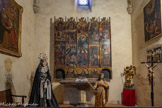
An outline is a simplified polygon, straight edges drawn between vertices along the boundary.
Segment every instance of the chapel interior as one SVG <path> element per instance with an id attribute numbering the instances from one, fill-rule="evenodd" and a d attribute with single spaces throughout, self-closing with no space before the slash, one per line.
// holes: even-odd
<path id="1" fill-rule="evenodd" d="M 0 106 L 4 106 L 6 102 L 24 102 L 23 106 L 29 102 L 34 84 L 37 67 L 39 67 L 41 55 L 46 58 L 49 69 L 49 73 L 51 78 L 50 82 L 52 91 L 60 107 L 66 107 L 87 106 L 91 107 L 95 106 L 96 99 L 93 88 L 97 79 L 101 73 L 104 74 L 104 78 L 109 87 L 108 90 L 108 101 L 105 106 L 108 107 L 118 107 L 133 106 L 137 107 L 144 106 L 162 106 L 162 84 L 159 82 L 162 82 L 162 44 L 161 9 L 161 0 L 0 0 Z M 13 27 L 8 30 L 4 29 L 5 19 L 7 20 L 6 25 L 11 22 Z M 13 6 L 13 10 L 4 5 L 9 2 Z M 129 76 L 126 72 L 132 72 Z"/>

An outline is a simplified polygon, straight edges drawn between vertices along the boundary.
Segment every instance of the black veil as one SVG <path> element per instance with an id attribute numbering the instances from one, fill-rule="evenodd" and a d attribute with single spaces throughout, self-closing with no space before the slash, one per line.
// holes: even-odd
<path id="1" fill-rule="evenodd" d="M 31 106 L 35 105 L 33 106 L 39 106 L 37 107 L 42 106 L 43 102 L 42 104 L 43 101 L 41 101 L 40 94 L 40 81 L 41 83 L 40 74 L 41 72 L 40 71 L 42 66 L 43 60 L 41 60 L 39 66 L 38 64 L 38 69 L 37 67 L 35 75 L 32 89 L 30 97 L 28 104 L 30 104 L 27 106 Z M 52 106 L 57 107 L 60 105 L 58 104 L 56 99 L 53 93 L 52 88 L 51 86 L 51 102 Z M 49 69 L 48 67 L 47 75 L 47 79 L 49 79 L 51 83 L 51 78 L 51 77 L 49 73 Z M 52 87 L 52 84 L 51 85 Z"/>

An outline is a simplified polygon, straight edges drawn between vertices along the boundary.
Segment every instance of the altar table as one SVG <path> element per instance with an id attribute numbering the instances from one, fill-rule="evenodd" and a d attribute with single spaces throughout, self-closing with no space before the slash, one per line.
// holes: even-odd
<path id="1" fill-rule="evenodd" d="M 86 97 L 86 93 L 87 89 L 91 86 L 86 82 L 77 82 L 74 80 L 64 80 L 60 81 L 61 85 L 62 83 L 65 89 L 66 87 L 67 86 L 71 86 L 76 87 L 79 91 L 79 95 L 78 93 L 79 97 L 78 95 L 79 99 L 78 104 L 80 106 L 88 106 L 87 103 Z M 94 84 L 96 81 L 97 80 L 87 80 L 92 84 Z"/>

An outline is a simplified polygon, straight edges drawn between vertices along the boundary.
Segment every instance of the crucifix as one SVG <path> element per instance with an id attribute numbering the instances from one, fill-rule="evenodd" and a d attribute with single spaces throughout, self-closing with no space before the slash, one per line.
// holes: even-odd
<path id="1" fill-rule="evenodd" d="M 142 62 L 140 63 L 145 64 L 148 70 L 148 76 L 149 82 L 151 85 L 151 101 L 153 107 L 154 105 L 154 73 L 153 69 L 159 64 L 157 63 L 162 63 L 158 60 L 159 61 L 154 61 L 155 53 L 154 55 L 154 50 L 152 50 L 151 53 L 150 58 L 151 56 L 151 61 L 147 62 Z M 150 65 L 147 64 L 152 64 Z"/>

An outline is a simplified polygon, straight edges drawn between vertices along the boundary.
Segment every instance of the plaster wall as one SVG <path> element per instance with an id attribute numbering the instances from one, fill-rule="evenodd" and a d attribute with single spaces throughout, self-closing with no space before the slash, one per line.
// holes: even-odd
<path id="1" fill-rule="evenodd" d="M 29 96 L 29 92 L 31 89 L 31 77 L 33 73 L 34 75 L 35 68 L 33 68 L 33 59 L 34 48 L 33 50 L 34 44 L 34 33 L 35 27 L 34 29 L 35 21 L 35 16 L 33 10 L 33 0 L 15 0 L 17 3 L 23 7 L 22 21 L 22 25 L 21 42 L 21 47 L 22 57 L 19 58 L 6 55 L 0 53 L 0 91 L 2 91 L 8 89 L 5 84 L 6 80 L 6 74 L 11 73 L 13 76 L 13 85 L 12 90 L 13 94 L 20 95 L 24 95 Z M 6 67 L 6 62 L 7 62 L 11 63 L 7 66 Z M 7 71 L 8 67 L 10 69 L 8 73 Z M 29 99 L 25 99 L 26 102 Z M 18 100 L 15 101 L 19 101 L 19 98 Z"/>
<path id="2" fill-rule="evenodd" d="M 141 62 L 146 61 L 146 50 L 157 46 L 160 44 L 162 44 L 162 38 L 160 37 L 155 39 L 148 42 L 145 42 L 144 30 L 144 18 L 143 9 L 149 1 L 150 0 L 133 0 L 133 11 L 131 19 L 132 23 L 132 34 L 133 58 L 133 63 L 137 68 L 137 75 L 135 76 L 135 80 L 136 98 L 136 104 L 140 106 L 151 106 L 151 87 L 149 84 L 147 77 L 147 70 L 144 64 L 141 64 Z M 162 106 L 162 102 L 161 98 L 162 94 L 162 84 L 161 86 L 162 78 L 162 68 L 161 70 L 162 64 L 160 64 L 154 69 L 155 73 L 154 84 L 155 82 L 154 91 L 154 102 L 155 106 Z"/>
<path id="3" fill-rule="evenodd" d="M 54 76 L 53 72 L 54 58 L 54 50 L 53 46 L 54 38 L 53 34 L 54 31 L 53 26 L 54 20 L 54 16 L 57 18 L 61 17 L 65 18 L 65 16 L 68 18 L 72 17 L 76 18 L 76 17 L 80 18 L 81 17 L 90 17 L 88 18 L 95 17 L 108 17 L 106 18 L 111 17 L 111 28 L 112 50 L 112 79 L 109 83 L 110 87 L 110 90 L 109 103 L 116 104 L 121 103 L 121 95 L 123 87 L 123 83 L 122 81 L 121 74 L 123 71 L 124 67 L 125 67 L 132 64 L 132 47 L 131 26 L 131 17 L 127 12 L 127 0 L 92 0 L 92 12 L 82 9 L 76 9 L 75 6 L 75 0 L 40 0 L 39 3 L 40 9 L 36 16 L 35 39 L 34 58 L 36 58 L 34 61 L 34 68 L 36 68 L 39 62 L 37 58 L 39 54 L 39 53 L 43 52 L 47 54 L 49 59 L 50 66 L 51 72 L 51 76 Z M 72 93 L 77 92 L 75 89 L 69 88 L 71 89 L 67 89 L 66 93 L 64 96 L 68 96 L 66 94 L 67 94 L 72 97 L 68 97 L 71 101 L 75 103 L 77 98 L 78 97 Z M 91 94 L 88 98 L 90 103 L 94 103 L 94 99 Z M 61 96 L 59 95 L 58 100 L 62 101 L 63 95 Z M 55 94 L 61 94 L 63 93 L 61 92 L 55 92 Z M 73 91 L 75 92 L 71 92 L 71 90 Z M 70 98 L 73 97 L 72 99 Z"/>

